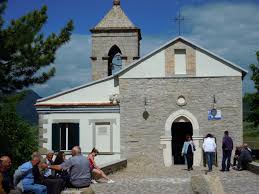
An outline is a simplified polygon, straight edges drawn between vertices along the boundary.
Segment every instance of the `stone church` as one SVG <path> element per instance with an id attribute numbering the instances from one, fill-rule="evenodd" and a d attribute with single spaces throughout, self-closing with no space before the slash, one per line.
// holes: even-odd
<path id="1" fill-rule="evenodd" d="M 228 130 L 236 145 L 241 144 L 243 140 L 242 111 L 242 81 L 247 72 L 240 67 L 181 36 L 174 38 L 145 56 L 140 57 L 141 30 L 132 23 L 122 9 L 119 0 L 114 0 L 112 8 L 107 14 L 95 27 L 90 30 L 92 34 L 92 53 L 91 57 L 93 82 L 40 99 L 36 105 L 39 116 L 39 134 L 41 151 L 48 150 L 60 150 L 69 151 L 74 145 L 80 145 L 84 154 L 89 153 L 94 146 L 101 152 L 96 161 L 102 164 L 123 158 L 132 159 L 143 157 L 152 164 L 168 166 L 185 163 L 181 153 L 183 142 L 187 134 L 192 135 L 196 148 L 194 156 L 194 165 L 202 165 L 202 144 L 204 136 L 209 132 L 215 136 L 218 147 L 217 153 L 220 160 L 221 154 L 221 142 L 224 130 Z"/>

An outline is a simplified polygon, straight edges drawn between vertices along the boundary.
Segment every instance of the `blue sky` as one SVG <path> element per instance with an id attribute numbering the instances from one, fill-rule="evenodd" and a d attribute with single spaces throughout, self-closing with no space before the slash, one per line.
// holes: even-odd
<path id="1" fill-rule="evenodd" d="M 121 0 L 121 5 L 126 14 L 136 26 L 142 29 L 141 55 L 145 54 L 178 35 L 178 29 L 174 19 L 180 9 L 186 20 L 183 25 L 183 36 L 211 51 L 249 70 L 249 64 L 256 63 L 255 51 L 259 49 L 259 0 L 230 0 L 226 1 L 216 0 L 166 0 L 160 1 L 156 0 Z M 58 50 L 54 64 L 57 68 L 57 72 L 56 76 L 43 85 L 32 87 L 39 95 L 44 96 L 50 95 L 63 90 L 83 84 L 87 82 L 91 81 L 91 67 L 89 58 L 91 51 L 91 36 L 89 30 L 96 25 L 111 8 L 113 0 L 25 0 L 9 0 L 8 7 L 4 16 L 6 23 L 27 13 L 44 5 L 48 5 L 48 21 L 43 29 L 44 33 L 58 32 L 70 18 L 74 21 L 75 28 L 70 42 Z M 247 75 L 244 81 L 244 91 L 249 92 L 253 91 L 253 85 L 250 79 L 250 75 Z"/>

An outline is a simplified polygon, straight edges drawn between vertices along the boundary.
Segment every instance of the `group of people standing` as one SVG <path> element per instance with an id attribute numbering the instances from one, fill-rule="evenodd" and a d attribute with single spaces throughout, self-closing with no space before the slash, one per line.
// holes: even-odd
<path id="1" fill-rule="evenodd" d="M 233 169 L 238 170 L 243 170 L 247 168 L 248 163 L 252 161 L 252 157 L 251 150 L 246 143 L 242 146 L 237 146 L 235 153 L 233 165 Z M 231 166 L 231 157 L 233 149 L 233 141 L 231 137 L 229 136 L 229 132 L 225 130 L 224 135 L 224 136 L 222 140 L 222 157 L 221 170 L 219 170 L 223 172 L 225 171 L 229 171 Z M 215 139 L 212 134 L 208 133 L 204 139 L 202 147 L 205 154 L 206 159 L 208 167 L 208 172 L 212 172 L 212 168 L 215 158 L 216 149 L 217 147 Z M 196 149 L 194 144 L 190 135 L 186 135 L 186 141 L 184 142 L 182 150 L 182 154 L 185 158 L 185 160 L 187 164 L 187 169 L 188 171 L 193 170 L 193 156 L 194 152 Z"/>
<path id="2" fill-rule="evenodd" d="M 53 160 L 54 155 L 54 151 L 49 151 L 43 160 L 41 156 L 38 152 L 34 152 L 31 157 L 31 160 L 21 165 L 15 172 L 13 178 L 13 182 L 8 174 L 8 170 L 11 166 L 11 160 L 8 156 L 4 156 L 0 158 L 1 165 L 0 168 L 0 193 L 5 194 L 9 193 L 11 188 L 18 190 L 22 192 L 32 192 L 36 194 L 58 194 L 67 187 L 70 188 L 88 188 L 90 194 L 95 192 L 90 188 L 90 184 L 100 182 L 102 178 L 104 180 L 103 182 L 111 183 L 115 182 L 108 178 L 105 174 L 96 164 L 94 160 L 98 153 L 98 150 L 94 148 L 90 154 L 86 157 L 81 154 L 81 148 L 78 146 L 72 147 L 71 154 L 73 156 L 66 160 L 64 152 L 59 152 L 56 156 L 55 160 Z"/>

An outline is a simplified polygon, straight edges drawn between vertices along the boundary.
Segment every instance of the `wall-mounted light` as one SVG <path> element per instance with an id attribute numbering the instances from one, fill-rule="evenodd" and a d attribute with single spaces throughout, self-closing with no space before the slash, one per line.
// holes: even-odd
<path id="1" fill-rule="evenodd" d="M 144 110 L 143 115 L 142 115 L 145 120 L 147 120 L 149 116 L 149 114 L 146 108 L 147 108 L 147 99 L 145 96 L 144 101 Z"/>
<path id="2" fill-rule="evenodd" d="M 213 103 L 211 111 L 211 114 L 214 118 L 217 114 L 216 103 L 216 98 L 214 94 L 213 97 Z"/>

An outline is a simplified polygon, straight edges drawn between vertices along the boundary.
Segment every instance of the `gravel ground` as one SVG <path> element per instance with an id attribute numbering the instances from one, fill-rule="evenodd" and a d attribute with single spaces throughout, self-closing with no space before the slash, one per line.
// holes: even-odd
<path id="1" fill-rule="evenodd" d="M 116 182 L 110 184 L 104 183 L 93 184 L 92 187 L 96 194 L 153 194 L 157 193 L 162 194 L 178 194 L 176 193 L 187 194 L 192 193 L 190 180 L 192 175 L 205 174 L 207 169 L 204 167 L 195 167 L 193 171 L 187 171 L 185 166 L 181 165 L 173 166 L 169 168 L 152 166 L 153 165 L 147 162 L 144 158 L 133 161 L 128 161 L 128 167 L 125 169 L 108 176 Z M 259 193 L 259 176 L 250 172 L 246 171 L 238 171 L 232 170 L 229 172 L 220 172 L 218 168 L 214 168 L 212 172 L 207 174 L 217 175 L 219 176 L 224 188 L 225 192 L 231 194 L 254 194 Z"/>

